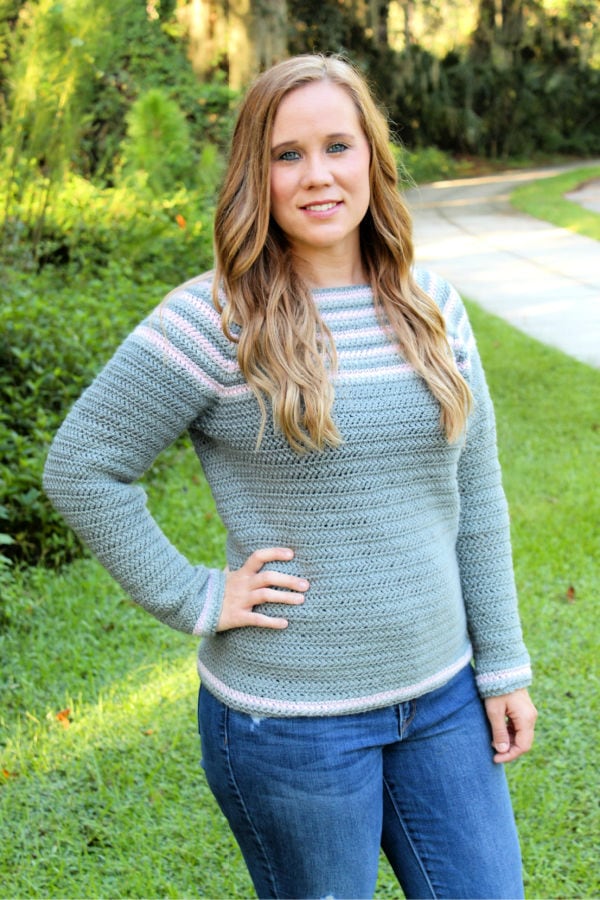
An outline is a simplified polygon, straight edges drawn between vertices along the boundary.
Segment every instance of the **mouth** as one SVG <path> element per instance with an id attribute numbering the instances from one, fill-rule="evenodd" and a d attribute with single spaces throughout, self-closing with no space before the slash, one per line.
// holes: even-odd
<path id="1" fill-rule="evenodd" d="M 324 202 L 308 204 L 302 207 L 302 209 L 313 212 L 325 212 L 330 210 L 334 208 L 338 205 L 340 201 L 326 201 Z"/>

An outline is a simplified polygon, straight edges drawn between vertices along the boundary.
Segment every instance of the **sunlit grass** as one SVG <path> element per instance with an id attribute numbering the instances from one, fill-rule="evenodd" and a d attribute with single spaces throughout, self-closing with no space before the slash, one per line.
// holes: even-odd
<path id="1" fill-rule="evenodd" d="M 200 772 L 196 717 L 195 639 L 170 631 L 133 606 L 94 560 L 83 559 L 58 574 L 36 569 L 22 583 L 24 602 L 18 624 L 0 638 L 2 701 L 0 712 L 0 895 L 8 897 L 174 897 L 241 898 L 254 896 L 243 862 Z M 600 896 L 596 855 L 598 774 L 594 759 L 598 712 L 598 673 L 594 638 L 600 580 L 594 561 L 600 518 L 598 490 L 593 476 L 600 436 L 597 399 L 600 394 L 600 373 L 530 339 L 473 306 L 471 313 L 496 405 L 505 483 L 511 506 L 516 568 L 524 626 L 536 673 L 533 695 L 540 710 L 538 743 L 533 753 L 508 771 L 523 843 L 528 898 Z M 195 562 L 223 563 L 223 531 L 190 448 L 180 445 L 170 450 L 150 491 L 150 503 L 170 536 Z M 387 865 L 382 862 L 377 897 L 402 897 Z"/>
<path id="2" fill-rule="evenodd" d="M 595 755 L 598 710 L 597 623 L 600 589 L 597 553 L 600 542 L 600 492 L 597 485 L 598 453 L 600 446 L 600 372 L 536 342 L 475 307 L 469 307 L 496 406 L 505 485 L 510 503 L 516 574 L 526 638 L 533 657 L 535 677 L 533 695 L 540 712 L 537 746 L 531 757 L 509 769 L 522 838 L 528 898 L 600 896 L 600 881 L 595 846 L 600 824 L 596 799 L 600 785 Z"/>
<path id="3" fill-rule="evenodd" d="M 578 203 L 565 199 L 564 194 L 573 191 L 581 184 L 592 179 L 600 179 L 600 166 L 587 166 L 552 177 L 540 179 L 517 188 L 511 195 L 511 202 L 514 207 L 535 217 L 600 241 L 600 214 L 584 209 Z"/>

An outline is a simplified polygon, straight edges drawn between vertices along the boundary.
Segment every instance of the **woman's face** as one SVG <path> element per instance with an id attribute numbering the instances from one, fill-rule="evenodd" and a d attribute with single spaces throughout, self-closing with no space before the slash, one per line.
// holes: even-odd
<path id="1" fill-rule="evenodd" d="M 359 226 L 368 209 L 370 197 L 370 148 L 359 121 L 357 110 L 350 96 L 342 87 L 326 80 L 297 88 L 284 97 L 275 116 L 271 150 L 271 215 L 286 235 L 294 253 L 305 259 L 327 252 L 351 261 L 360 258 Z"/>

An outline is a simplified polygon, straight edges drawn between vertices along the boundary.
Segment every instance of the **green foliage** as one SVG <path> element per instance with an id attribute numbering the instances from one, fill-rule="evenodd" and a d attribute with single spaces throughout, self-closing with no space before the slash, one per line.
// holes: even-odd
<path id="1" fill-rule="evenodd" d="M 459 162 L 451 156 L 435 147 L 424 148 L 416 150 L 410 150 L 403 146 L 392 144 L 392 151 L 396 160 L 400 185 L 408 187 L 414 184 L 421 184 L 438 180 L 444 180 L 459 176 L 465 172 L 465 165 Z"/>
<path id="2" fill-rule="evenodd" d="M 3 86 L 4 102 L 10 112 L 10 146 L 14 146 L 14 134 L 19 131 L 20 148 L 42 163 L 48 154 L 49 136 L 56 141 L 62 160 L 74 162 L 78 171 L 85 176 L 109 175 L 118 154 L 118 147 L 125 135 L 127 115 L 133 102 L 143 93 L 156 87 L 178 103 L 189 122 L 193 139 L 201 143 L 214 139 L 218 132 L 211 118 L 215 110 L 225 114 L 233 96 L 221 83 L 212 89 L 201 91 L 186 55 L 185 44 L 167 27 L 175 11 L 163 11 L 163 18 L 148 16 L 145 4 L 106 0 L 65 0 L 61 3 L 42 0 L 37 4 L 27 4 L 12 33 L 11 81 Z"/>
<path id="3" fill-rule="evenodd" d="M 176 103 L 186 120 L 193 152 L 198 154 L 206 143 L 214 143 L 224 150 L 231 126 L 231 109 L 236 97 L 218 73 L 212 83 L 200 84 L 187 57 L 186 46 L 179 36 L 173 3 L 161 3 L 158 17 L 149 17 L 145 3 L 123 3 L 119 0 L 100 0 L 99 6 L 105 10 L 108 17 L 110 34 L 99 34 L 96 52 L 96 74 L 85 116 L 81 123 L 80 145 L 76 162 L 78 171 L 86 177 L 111 181 L 114 168 L 120 158 L 120 146 L 126 135 L 128 116 L 133 104 L 146 93 L 158 89 L 168 100 Z"/>
<path id="4" fill-rule="evenodd" d="M 116 180 L 120 183 L 130 175 L 140 176 L 154 197 L 173 196 L 178 189 L 184 186 L 192 189 L 200 186 L 209 197 L 214 196 L 222 171 L 222 158 L 214 143 L 197 144 L 195 150 L 192 145 L 188 123 L 178 104 L 158 88 L 153 88 L 138 98 L 132 106 L 127 117 L 128 126 L 126 138 L 121 146 L 123 155 L 121 174 L 116 174 Z"/>
<path id="5" fill-rule="evenodd" d="M 33 280 L 12 276 L 9 281 L 5 303 L 5 318 L 0 339 L 0 396 L 2 411 L 0 422 L 0 475 L 3 522 L 2 529 L 10 542 L 5 545 L 5 555 L 16 562 L 57 564 L 66 560 L 77 550 L 78 544 L 45 499 L 41 489 L 41 475 L 45 451 L 65 411 L 91 378 L 94 364 L 102 350 L 102 341 L 107 341 L 107 331 L 101 329 L 103 292 L 98 285 L 90 284 L 84 289 L 61 290 L 57 280 L 46 277 Z M 111 319 L 127 319 L 123 282 L 113 299 L 120 302 Z M 116 322 L 108 334 L 120 331 Z"/>
<path id="6" fill-rule="evenodd" d="M 393 92 L 387 102 L 398 125 L 399 136 L 410 146 L 435 145 L 448 152 L 471 153 L 490 158 L 506 158 L 543 153 L 594 154 L 600 145 L 600 71 L 575 65 L 561 66 L 551 57 L 539 60 L 519 59 L 509 66 L 495 63 L 493 59 L 474 59 L 452 52 L 440 60 L 418 47 L 412 47 L 399 56 Z"/>
<path id="7" fill-rule="evenodd" d="M 136 173 L 135 190 L 144 187 L 146 196 L 172 195 L 180 184 L 214 193 L 222 155 L 206 146 L 212 142 L 222 148 L 231 126 L 231 108 L 235 95 L 217 78 L 214 84 L 199 86 L 187 57 L 183 44 L 160 19 L 149 15 L 144 4 L 121 3 L 116 0 L 66 0 L 62 3 L 42 0 L 37 4 L 26 4 L 17 21 L 9 20 L 0 31 L 6 56 L 10 48 L 9 78 L 0 81 L 0 112 L 4 110 L 0 140 L 0 233 L 9 259 L 31 258 L 37 266 L 46 264 L 55 221 L 48 226 L 47 217 L 56 219 L 55 208 L 63 204 L 65 178 L 76 173 L 101 183 L 123 182 L 121 160 L 125 152 L 127 171 Z M 128 122 L 130 135 L 123 146 Z M 175 16 L 172 3 L 167 14 Z"/>
<path id="8" fill-rule="evenodd" d="M 176 187 L 190 178 L 193 164 L 189 131 L 184 115 L 175 101 L 168 98 L 162 89 L 153 88 L 140 96 L 133 104 L 127 116 L 127 137 L 123 144 L 124 170 L 145 171 L 150 190 L 157 196 L 175 191 Z"/>
<path id="9" fill-rule="evenodd" d="M 19 27 L 14 37 L 10 84 L 6 98 L 8 113 L 6 124 L 9 140 L 4 142 L 4 149 L 11 163 L 21 155 L 37 160 L 41 170 L 48 174 L 59 176 L 70 159 L 77 139 L 79 121 L 94 78 L 94 61 L 88 49 L 91 37 L 105 30 L 106 20 L 102 8 L 87 0 L 62 4 L 47 0 L 39 0 L 37 6 L 26 4 L 19 19 Z"/>
<path id="10" fill-rule="evenodd" d="M 148 277 L 166 281 L 172 278 L 177 282 L 183 266 L 210 266 L 213 200 L 220 167 L 209 147 L 199 162 L 197 182 L 204 180 L 204 190 L 189 191 L 181 187 L 170 194 L 157 197 L 148 185 L 148 173 L 140 171 L 115 188 L 101 188 L 76 175 L 66 177 L 50 199 L 34 245 L 32 231 L 26 220 L 25 210 L 35 202 L 44 185 L 40 180 L 29 184 L 13 219 L 13 229 L 19 229 L 19 240 L 4 246 L 4 260 L 22 268 L 41 269 L 48 265 L 62 268 L 72 274 L 87 271 L 93 275 L 116 263 L 122 274 L 130 272 L 134 280 Z"/>
<path id="11" fill-rule="evenodd" d="M 210 207 L 205 207 L 200 196 L 181 192 L 170 200 L 151 203 L 140 193 L 137 205 L 132 190 L 98 190 L 81 178 L 64 196 L 64 203 L 51 210 L 43 245 L 49 259 L 68 260 L 71 278 L 50 266 L 38 275 L 7 271 L 0 345 L 0 528 L 4 556 L 16 562 L 61 564 L 78 550 L 77 543 L 41 492 L 40 481 L 46 448 L 68 408 L 126 333 L 157 303 L 168 289 L 212 265 Z"/>
<path id="12" fill-rule="evenodd" d="M 89 0 L 61 4 L 48 0 L 40 0 L 38 5 L 24 5 L 11 43 L 12 57 L 9 83 L 2 98 L 5 112 L 0 144 L 0 173 L 5 184 L 3 210 L 0 216 L 0 234 L 14 244 L 21 240 L 20 228 L 25 226 L 34 249 L 39 241 L 52 191 L 70 165 L 80 132 L 80 124 L 94 78 L 94 60 L 89 51 L 90 38 L 105 30 L 104 11 Z M 22 203 L 23 195 L 34 180 L 39 190 L 26 206 Z"/>

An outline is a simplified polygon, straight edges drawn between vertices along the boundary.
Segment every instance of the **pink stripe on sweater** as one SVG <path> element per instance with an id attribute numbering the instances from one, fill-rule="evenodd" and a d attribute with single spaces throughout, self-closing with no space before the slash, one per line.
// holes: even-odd
<path id="1" fill-rule="evenodd" d="M 346 302 L 348 298 L 364 294 L 366 299 L 372 298 L 371 285 L 365 284 L 363 285 L 351 285 L 344 288 L 332 288 L 334 289 L 320 288 L 316 289 L 314 298 L 318 301 L 337 301 Z"/>
<path id="2" fill-rule="evenodd" d="M 181 297 L 189 301 L 192 306 L 209 320 L 213 324 L 220 328 L 221 326 L 221 316 L 214 307 L 209 305 L 206 301 L 199 298 L 192 292 L 185 290 L 180 290 L 175 293 L 174 297 Z"/>
<path id="3" fill-rule="evenodd" d="M 389 344 L 386 344 L 365 349 L 359 349 L 343 350 L 338 352 L 339 359 L 353 359 L 368 358 L 376 356 L 391 356 L 391 349 Z"/>
<path id="4" fill-rule="evenodd" d="M 201 348 L 204 352 L 227 372 L 231 373 L 240 371 L 236 360 L 229 359 L 204 337 L 202 333 L 176 312 L 168 308 L 163 311 L 163 318 L 169 321 L 181 332 Z"/>
<path id="5" fill-rule="evenodd" d="M 388 345 L 394 341 L 394 335 L 391 328 L 384 329 L 378 326 L 374 327 L 369 327 L 361 329 L 352 329 L 340 331 L 332 329 L 332 333 L 335 339 L 342 341 L 357 340 L 362 340 L 366 338 L 377 337 L 383 337 L 388 339 Z"/>
<path id="6" fill-rule="evenodd" d="M 202 612 L 193 630 L 193 635 L 199 635 L 203 633 L 206 623 L 211 615 L 214 598 L 214 574 L 210 570 L 206 593 L 206 597 Z"/>
<path id="7" fill-rule="evenodd" d="M 170 359 L 175 362 L 186 371 L 220 397 L 233 397 L 242 396 L 251 392 L 247 384 L 227 386 L 221 385 L 209 376 L 198 366 L 183 353 L 176 348 L 164 337 L 145 325 L 141 325 L 136 328 L 134 333 L 139 335 L 152 344 Z"/>
<path id="8" fill-rule="evenodd" d="M 322 318 L 327 322 L 350 321 L 367 317 L 372 318 L 374 317 L 374 310 L 372 305 L 370 302 L 364 306 L 357 309 L 334 311 L 321 311 Z"/>
<path id="9" fill-rule="evenodd" d="M 391 375 L 402 374 L 402 375 L 413 374 L 414 370 L 410 364 L 406 363 L 404 364 L 394 364 L 369 368 L 365 368 L 349 370 L 339 370 L 338 377 L 339 380 L 351 380 L 375 378 L 379 378 Z"/>
<path id="10" fill-rule="evenodd" d="M 472 658 L 472 650 L 469 646 L 469 650 L 454 663 L 434 675 L 406 687 L 370 695 L 342 700 L 320 701 L 294 701 L 278 700 L 245 693 L 230 687 L 215 676 L 198 660 L 198 670 L 201 680 L 210 691 L 211 685 L 216 694 L 235 707 L 263 712 L 268 709 L 267 715 L 330 715 L 351 713 L 397 703 L 417 697 L 441 686 L 468 664 Z"/>
<path id="11" fill-rule="evenodd" d="M 484 687 L 521 677 L 531 675 L 531 669 L 530 665 L 525 665 L 516 668 L 504 670 L 494 673 L 486 673 L 477 675 L 476 679 L 477 683 L 480 687 Z"/>

